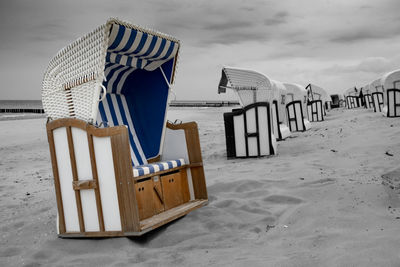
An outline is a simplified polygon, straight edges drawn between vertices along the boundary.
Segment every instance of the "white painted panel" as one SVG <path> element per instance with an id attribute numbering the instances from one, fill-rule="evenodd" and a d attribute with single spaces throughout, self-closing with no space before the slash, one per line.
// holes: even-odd
<path id="1" fill-rule="evenodd" d="M 73 179 L 69 151 L 67 135 L 66 127 L 63 127 L 53 130 L 53 132 L 58 170 L 58 172 L 60 181 L 61 193 L 64 214 L 65 220 L 66 232 L 73 232 L 80 231 L 79 223 L 75 193 L 73 189 L 72 183 Z"/>
<path id="2" fill-rule="evenodd" d="M 248 139 L 247 137 L 248 144 L 248 148 L 249 156 L 258 156 L 257 137 L 256 139 L 256 137 L 249 137 Z"/>
<path id="3" fill-rule="evenodd" d="M 278 132 L 278 124 L 279 126 L 278 122 L 276 110 L 276 105 L 274 102 L 272 105 L 272 113 L 271 111 L 272 117 L 272 130 L 273 134 L 276 136 L 277 139 L 279 137 Z"/>
<path id="4" fill-rule="evenodd" d="M 263 155 L 269 155 L 270 153 L 269 140 L 272 128 L 271 130 L 270 128 L 270 124 L 267 112 L 267 107 L 261 106 L 259 107 L 258 108 L 258 118 L 259 124 L 260 154 Z"/>
<path id="5" fill-rule="evenodd" d="M 302 131 L 304 130 L 303 123 L 303 119 L 301 115 L 301 105 L 302 104 L 298 103 L 297 104 L 296 103 L 294 107 L 295 111 L 296 115 L 297 113 L 296 121 L 297 119 L 298 131 Z"/>
<path id="6" fill-rule="evenodd" d="M 247 132 L 248 134 L 257 132 L 256 117 L 255 108 L 252 108 L 246 111 L 246 120 Z M 249 156 L 257 156 L 258 154 L 257 142 L 257 138 L 255 137 L 250 137 L 252 138 L 247 138 Z"/>
<path id="7" fill-rule="evenodd" d="M 195 199 L 194 192 L 193 182 L 191 173 L 191 169 L 189 169 L 191 168 L 187 169 L 187 176 L 189 188 L 190 198 L 190 200 L 194 200 Z"/>
<path id="8" fill-rule="evenodd" d="M 186 164 L 190 163 L 188 155 L 185 133 L 183 129 L 176 130 L 172 130 L 167 128 L 165 133 L 165 137 L 163 149 L 162 154 L 162 161 L 169 160 L 173 160 L 183 158 Z M 194 198 L 194 194 L 192 178 L 191 174 L 190 169 L 187 169 L 188 182 L 191 200 L 195 199 Z"/>
<path id="9" fill-rule="evenodd" d="M 307 105 L 308 119 L 309 117 L 311 121 L 313 121 L 312 110 L 311 109 L 311 105 Z"/>
<path id="10" fill-rule="evenodd" d="M 317 114 L 317 119 L 318 121 L 322 121 L 322 117 L 323 113 L 322 106 L 320 102 L 317 102 L 313 104 L 316 106 Z"/>
<path id="11" fill-rule="evenodd" d="M 87 135 L 86 131 L 75 127 L 71 128 L 74 146 L 77 169 L 78 176 L 78 180 L 93 180 L 90 157 Z M 95 195 L 94 190 L 80 190 L 83 217 L 85 226 L 85 231 L 100 231 Z"/>
<path id="12" fill-rule="evenodd" d="M 257 132 L 256 123 L 256 121 L 255 108 L 252 108 L 246 111 L 246 119 L 247 129 L 247 133 L 253 133 Z"/>
<path id="13" fill-rule="evenodd" d="M 244 132 L 245 134 L 244 127 L 244 117 L 243 115 L 233 116 L 234 128 L 235 146 L 236 152 L 236 156 L 240 157 L 245 156 L 246 156 L 246 150 Z"/>
<path id="14" fill-rule="evenodd" d="M 399 94 L 397 92 L 391 91 L 388 94 L 388 105 L 387 107 L 389 110 L 389 114 L 390 116 L 394 116 L 395 115 L 395 111 L 396 107 L 395 108 L 396 103 L 393 101 L 395 101 L 394 97 L 396 93 L 396 100 L 399 100 Z M 383 114 L 384 113 L 387 113 L 387 109 L 385 111 L 385 106 L 382 110 Z M 384 114 L 386 115 L 388 114 Z"/>
<path id="15" fill-rule="evenodd" d="M 395 105 L 394 100 L 394 92 L 392 91 L 390 91 L 388 97 L 388 105 L 386 111 L 384 107 L 381 111 L 387 113 L 387 109 L 388 109 L 390 117 L 391 116 L 395 115 L 394 114 L 395 108 L 394 103 Z"/>
<path id="16" fill-rule="evenodd" d="M 394 93 L 396 96 L 396 103 L 393 104 L 397 105 L 400 104 L 400 92 L 396 91 Z M 400 113 L 400 106 L 399 106 L 395 107 L 395 108 L 397 112 L 397 117 Z"/>
<path id="17" fill-rule="evenodd" d="M 83 215 L 85 227 L 85 231 L 89 232 L 92 231 L 100 231 L 96 202 L 95 193 L 93 189 L 91 190 L 81 190 L 80 192 L 81 196 L 82 208 Z"/>
<path id="18" fill-rule="evenodd" d="M 122 231 L 120 216 L 117 191 L 112 153 L 111 142 L 111 137 L 93 137 L 93 140 L 97 167 L 99 184 L 100 193 L 102 205 L 105 229 L 107 231 Z"/>
<path id="19" fill-rule="evenodd" d="M 287 107 L 288 121 L 289 125 L 293 132 L 296 128 L 296 126 L 294 121 L 291 121 L 292 118 L 294 118 L 295 108 L 293 104 Z"/>
<path id="20" fill-rule="evenodd" d="M 175 130 L 167 129 L 165 134 L 165 138 L 163 150 L 162 155 L 162 160 L 172 160 L 177 159 L 184 158 L 185 162 L 185 163 L 189 163 L 189 160 L 187 148 L 185 134 L 184 130 Z"/>

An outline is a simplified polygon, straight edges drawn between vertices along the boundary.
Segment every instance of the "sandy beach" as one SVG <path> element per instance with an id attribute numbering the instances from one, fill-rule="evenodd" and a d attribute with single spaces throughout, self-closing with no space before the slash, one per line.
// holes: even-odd
<path id="1" fill-rule="evenodd" d="M 290 138 L 278 143 L 278 155 L 256 159 L 226 160 L 223 114 L 230 108 L 188 108 L 184 109 L 170 109 L 168 116 L 169 120 L 198 121 L 209 197 L 209 205 L 195 211 L 180 219 L 139 238 L 71 239 L 58 238 L 56 232 L 56 205 L 51 165 L 45 129 L 46 119 L 0 120 L 0 236 L 0 266 L 124 266 L 136 264 L 140 266 L 400 266 L 399 250 L 400 206 L 398 191 L 382 184 L 382 175 L 393 172 L 399 166 L 400 152 L 400 120 L 383 117 L 379 114 L 365 109 L 346 110 L 339 109 L 329 112 L 324 122 L 312 123 L 312 129 L 306 132 L 293 134 Z"/>

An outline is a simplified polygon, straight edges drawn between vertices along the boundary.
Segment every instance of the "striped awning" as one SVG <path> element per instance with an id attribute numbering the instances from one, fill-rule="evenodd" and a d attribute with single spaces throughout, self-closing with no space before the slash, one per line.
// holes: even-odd
<path id="1" fill-rule="evenodd" d="M 225 93 L 225 89 L 228 88 L 234 90 L 238 94 L 241 104 L 245 106 L 252 103 L 265 101 L 269 102 L 275 99 L 278 100 L 279 98 L 279 88 L 284 87 L 277 84 L 272 80 L 260 73 L 252 70 L 229 67 L 224 67 L 222 70 L 222 74 L 220 82 L 218 86 L 218 93 Z"/>
<path id="2" fill-rule="evenodd" d="M 165 119 L 169 90 L 173 82 L 176 63 L 180 45 L 179 41 L 168 35 L 146 29 L 117 20 L 110 21 L 108 44 L 105 60 L 104 74 L 105 78 L 103 85 L 106 89 L 107 95 L 99 104 L 99 111 L 96 121 L 99 125 L 106 125 L 111 126 L 124 125 L 128 126 L 131 151 L 132 165 L 137 166 L 147 163 L 147 159 L 154 158 L 160 154 L 163 133 L 165 129 Z"/>
<path id="3" fill-rule="evenodd" d="M 171 38 L 164 38 L 167 36 L 161 36 L 157 32 L 151 33 L 142 31 L 135 27 L 129 27 L 114 22 L 111 27 L 106 58 L 106 62 L 114 63 L 139 69 L 143 69 L 153 71 L 169 60 L 177 55 L 179 45 L 178 41 Z"/>

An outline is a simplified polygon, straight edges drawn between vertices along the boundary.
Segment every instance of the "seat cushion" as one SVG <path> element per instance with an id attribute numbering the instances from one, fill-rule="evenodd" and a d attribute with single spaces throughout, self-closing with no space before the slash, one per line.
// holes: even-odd
<path id="1" fill-rule="evenodd" d="M 143 165 L 133 167 L 133 176 L 136 177 L 153 173 L 170 169 L 181 166 L 185 164 L 185 160 L 183 159 L 178 159 L 176 160 L 172 160 L 154 163 Z"/>

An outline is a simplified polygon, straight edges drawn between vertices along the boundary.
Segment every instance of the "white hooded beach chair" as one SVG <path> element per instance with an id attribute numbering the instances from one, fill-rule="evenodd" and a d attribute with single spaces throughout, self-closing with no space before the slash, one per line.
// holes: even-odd
<path id="1" fill-rule="evenodd" d="M 225 93 L 227 88 L 233 90 L 238 94 L 242 108 L 232 110 L 232 112 L 224 113 L 225 130 L 227 154 L 227 158 L 244 157 L 257 157 L 269 155 L 273 155 L 277 153 L 276 136 L 279 133 L 273 129 L 274 121 L 273 115 L 274 109 L 271 104 L 273 100 L 278 98 L 274 96 L 277 92 L 269 80 L 263 75 L 254 71 L 235 68 L 231 68 L 223 67 L 222 74 L 218 89 L 218 93 Z M 279 122 L 278 117 L 274 118 Z M 276 116 L 280 116 L 277 112 Z"/>
<path id="2" fill-rule="evenodd" d="M 374 112 L 382 112 L 382 110 L 384 102 L 384 89 L 381 78 L 374 80 L 370 85 L 371 96 L 372 98 L 374 108 Z"/>
<path id="3" fill-rule="evenodd" d="M 358 90 L 354 87 L 348 89 L 344 92 L 344 96 L 346 100 L 346 104 L 348 109 L 352 109 L 357 108 L 360 106 L 359 103 L 359 94 Z"/>
<path id="4" fill-rule="evenodd" d="M 286 88 L 287 92 L 286 111 L 288 119 L 290 131 L 294 132 L 295 131 L 305 131 L 311 128 L 311 124 L 308 120 L 307 113 L 307 90 L 300 85 L 291 83 L 283 83 Z"/>
<path id="5" fill-rule="evenodd" d="M 385 116 L 390 117 L 400 117 L 400 70 L 396 70 L 386 74 L 382 77 L 381 82 L 386 93 L 383 94 L 383 103 L 382 112 Z"/>
<path id="6" fill-rule="evenodd" d="M 308 92 L 308 117 L 311 122 L 323 121 L 326 114 L 326 103 L 329 109 L 330 109 L 330 105 L 332 101 L 331 97 L 330 97 L 324 89 L 311 83 L 305 87 Z"/>
<path id="7" fill-rule="evenodd" d="M 308 86 L 310 94 L 312 100 L 321 100 L 324 108 L 324 115 L 326 115 L 326 111 L 330 111 L 331 109 L 332 102 L 333 102 L 331 97 L 326 90 L 319 86 L 310 83 Z"/>
<path id="8" fill-rule="evenodd" d="M 277 133 L 277 140 L 283 140 L 290 136 L 290 130 L 288 126 L 289 124 L 288 118 L 286 112 L 286 105 L 288 97 L 288 92 L 284 84 L 278 81 L 274 80 L 270 80 L 274 92 L 272 103 L 272 110 L 274 127 L 274 133 L 278 132 Z"/>
<path id="9" fill-rule="evenodd" d="M 372 96 L 371 93 L 370 84 L 366 84 L 362 89 L 364 101 L 364 107 L 367 109 L 372 109 L 374 107 L 373 102 Z"/>
<path id="10" fill-rule="evenodd" d="M 43 107 L 48 116 L 47 131 L 53 170 L 58 212 L 57 230 L 60 237 L 136 236 L 141 235 L 182 216 L 206 204 L 208 200 L 197 126 L 195 122 L 178 124 L 167 123 L 166 117 L 168 98 L 174 78 L 180 43 L 177 39 L 161 33 L 149 30 L 115 19 L 110 19 L 103 25 L 64 48 L 52 59 L 44 77 L 42 93 Z"/>

